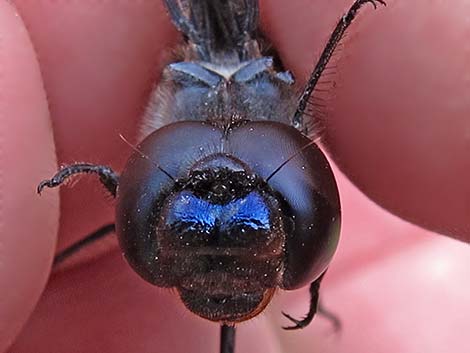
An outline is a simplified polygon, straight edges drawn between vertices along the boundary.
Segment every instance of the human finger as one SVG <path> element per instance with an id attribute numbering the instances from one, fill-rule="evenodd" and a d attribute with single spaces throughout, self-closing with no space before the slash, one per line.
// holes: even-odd
<path id="1" fill-rule="evenodd" d="M 50 172 L 56 168 L 54 145 L 49 114 L 41 77 L 33 48 L 22 22 L 12 6 L 3 0 L 0 4 L 0 166 L 0 225 L 1 229 L 0 250 L 0 286 L 3 290 L 0 306 L 0 353 L 7 349 L 33 310 L 43 290 L 48 277 L 56 240 L 58 221 L 58 200 L 57 193 L 52 193 L 41 198 L 36 194 L 36 186 L 43 174 Z"/>

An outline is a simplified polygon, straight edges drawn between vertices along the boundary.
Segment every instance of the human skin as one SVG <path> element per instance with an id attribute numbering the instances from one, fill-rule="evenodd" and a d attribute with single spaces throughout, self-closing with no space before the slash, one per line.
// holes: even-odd
<path id="1" fill-rule="evenodd" d="M 186 312 L 173 293 L 148 286 L 129 269 L 113 244 L 95 252 L 93 256 L 54 273 L 44 291 L 57 242 L 59 251 L 113 218 L 113 204 L 93 178 L 83 178 L 74 187 L 61 190 L 59 207 L 57 191 L 48 190 L 40 198 L 34 193 L 37 182 L 52 175 L 59 165 L 82 161 L 107 164 L 119 172 L 131 150 L 119 138 L 120 132 L 133 142 L 150 87 L 169 58 L 169 51 L 178 39 L 159 1 L 16 1 L 17 11 L 7 2 L 0 2 L 0 43 L 1 193 L 0 288 L 10 288 L 0 298 L 0 353 L 17 340 L 8 353 L 53 352 L 188 352 L 216 351 L 216 327 Z M 417 1 L 394 1 L 375 12 L 366 8 L 352 28 L 338 59 L 333 96 L 328 104 L 335 108 L 326 121 L 323 139 L 333 161 L 365 193 L 385 208 L 429 229 L 469 242 L 470 162 L 467 155 L 470 145 L 470 71 L 469 24 L 463 15 L 470 13 L 470 4 L 464 0 L 455 0 L 450 7 L 441 2 Z M 319 319 L 306 331 L 295 333 L 279 332 L 281 308 L 300 315 L 308 305 L 305 291 L 278 298 L 258 320 L 241 327 L 239 341 L 240 352 L 306 352 L 318 347 L 319 351 L 430 352 L 470 350 L 464 332 L 450 327 L 468 327 L 469 287 L 467 283 L 469 265 L 468 245 L 448 240 L 405 223 L 372 205 L 340 175 L 339 181 L 344 213 L 343 241 L 324 285 L 325 301 L 342 317 L 345 327 L 340 341 L 328 336 L 328 325 Z M 262 1 L 262 28 L 276 46 L 286 66 L 304 81 L 338 16 L 351 1 Z"/>

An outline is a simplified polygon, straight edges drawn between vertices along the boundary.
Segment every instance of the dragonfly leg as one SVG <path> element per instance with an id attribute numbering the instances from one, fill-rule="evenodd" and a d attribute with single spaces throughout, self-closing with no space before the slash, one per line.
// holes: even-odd
<path id="1" fill-rule="evenodd" d="M 377 9 L 377 4 L 386 5 L 385 1 L 381 0 L 355 0 L 353 4 L 348 11 L 341 18 L 337 24 L 330 37 L 312 73 L 299 98 L 297 108 L 292 120 L 292 125 L 300 130 L 304 129 L 303 116 L 310 98 L 323 72 L 327 66 L 337 46 L 343 37 L 347 29 L 356 17 L 361 7 L 367 3 L 371 3 Z"/>
<path id="2" fill-rule="evenodd" d="M 333 313 L 324 307 L 319 300 L 319 291 L 321 282 L 326 272 L 324 272 L 318 279 L 311 283 L 309 290 L 310 292 L 310 305 L 309 310 L 307 314 L 304 318 L 300 319 L 296 319 L 289 315 L 283 312 L 283 315 L 292 322 L 295 324 L 291 326 L 282 327 L 286 330 L 293 330 L 300 329 L 304 328 L 310 324 L 314 317 L 316 313 L 323 316 L 331 321 L 336 331 L 340 330 L 341 326 L 340 319 Z"/>
<path id="3" fill-rule="evenodd" d="M 118 183 L 118 175 L 110 168 L 106 166 L 96 165 L 84 163 L 77 163 L 63 168 L 50 179 L 43 180 L 37 187 L 37 192 L 40 194 L 45 187 L 52 188 L 59 186 L 72 176 L 79 174 L 97 174 L 101 182 L 111 194 L 115 197 L 116 195 Z"/>
<path id="4" fill-rule="evenodd" d="M 235 335 L 236 331 L 235 326 L 231 326 L 223 324 L 221 327 L 220 344 L 220 353 L 234 353 L 235 345 Z"/>
<path id="5" fill-rule="evenodd" d="M 115 233 L 115 223 L 106 224 L 84 238 L 73 244 L 67 248 L 58 253 L 54 258 L 53 265 L 55 266 L 61 263 L 68 258 L 72 256 L 81 250 L 101 239 L 114 233 Z"/>

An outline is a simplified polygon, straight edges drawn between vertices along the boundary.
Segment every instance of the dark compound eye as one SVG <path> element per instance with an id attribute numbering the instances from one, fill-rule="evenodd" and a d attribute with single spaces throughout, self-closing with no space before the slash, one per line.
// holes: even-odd
<path id="1" fill-rule="evenodd" d="M 321 275 L 327 267 L 334 253 L 339 239 L 340 217 L 340 207 L 338 191 L 333 173 L 326 158 L 319 148 L 295 129 L 282 124 L 271 122 L 251 122 L 232 131 L 230 138 L 231 146 L 236 152 L 236 156 L 252 167 L 254 173 L 264 179 L 268 178 L 275 169 L 291 157 L 295 156 L 269 180 L 268 185 L 279 195 L 280 203 L 284 206 L 282 211 L 286 223 L 292 222 L 292 228 L 287 235 L 285 247 L 285 267 L 281 288 L 292 289 L 302 287 Z"/>

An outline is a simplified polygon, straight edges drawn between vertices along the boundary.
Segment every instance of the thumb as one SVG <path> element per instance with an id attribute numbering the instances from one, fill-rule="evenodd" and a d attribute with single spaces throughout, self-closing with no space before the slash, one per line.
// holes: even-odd
<path id="1" fill-rule="evenodd" d="M 46 99 L 39 68 L 31 42 L 20 18 L 10 3 L 1 0 L 0 5 L 0 288 L 4 289 L 0 299 L 0 352 L 4 352 L 12 342 L 29 316 L 44 288 L 48 276 L 55 247 L 58 223 L 58 193 L 50 192 L 39 198 L 35 190 L 39 181 L 52 174 L 56 168 L 55 150 Z"/>

